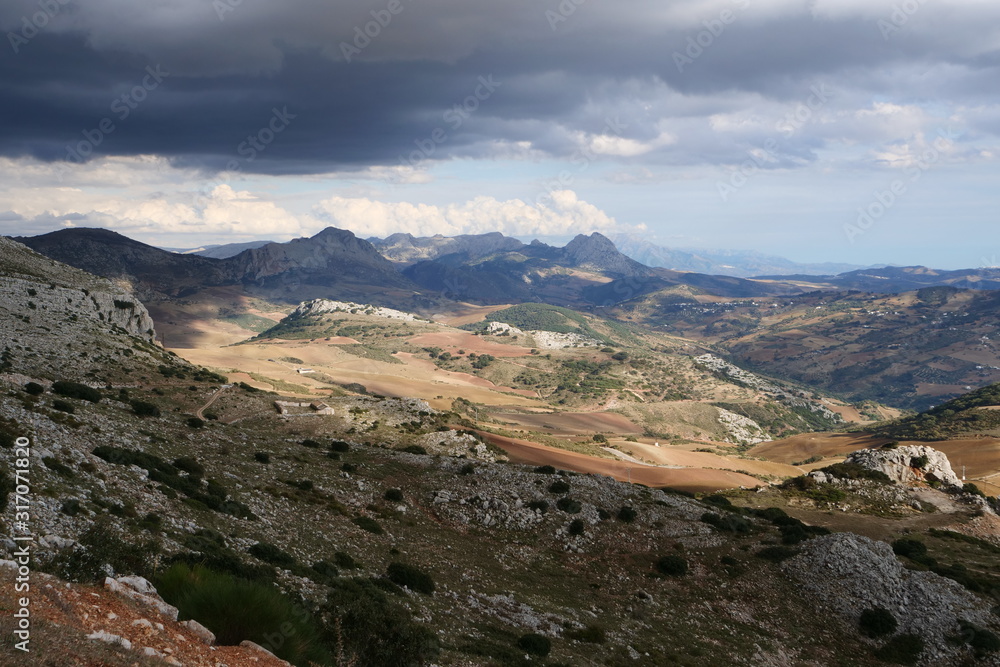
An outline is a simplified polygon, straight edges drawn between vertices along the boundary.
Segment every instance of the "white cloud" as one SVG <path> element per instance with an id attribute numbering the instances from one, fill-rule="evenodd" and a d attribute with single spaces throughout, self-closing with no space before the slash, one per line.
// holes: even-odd
<path id="1" fill-rule="evenodd" d="M 361 236 L 385 236 L 398 232 L 408 232 L 418 236 L 472 234 L 499 231 L 508 235 L 560 235 L 598 231 L 622 231 L 623 227 L 614 219 L 595 206 L 578 198 L 575 192 L 569 190 L 553 191 L 545 202 L 533 205 L 517 199 L 502 201 L 481 195 L 463 204 L 454 204 L 443 207 L 423 204 L 383 202 L 365 198 L 348 198 L 337 196 L 322 201 L 316 208 L 316 216 L 328 220 L 335 226 L 351 230 Z"/>

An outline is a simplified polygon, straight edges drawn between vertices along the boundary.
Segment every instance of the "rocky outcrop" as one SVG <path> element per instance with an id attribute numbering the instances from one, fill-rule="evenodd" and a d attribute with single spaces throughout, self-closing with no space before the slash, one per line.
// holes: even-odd
<path id="1" fill-rule="evenodd" d="M 997 618 L 991 614 L 989 604 L 969 592 L 956 582 L 930 572 L 908 570 L 899 562 L 888 544 L 850 533 L 841 533 L 809 540 L 799 555 L 785 562 L 783 568 L 816 603 L 817 613 L 832 612 L 857 623 L 862 611 L 879 606 L 889 610 L 897 620 L 899 633 L 916 633 L 927 643 L 920 662 L 926 665 L 959 664 L 967 649 L 948 641 L 948 637 L 960 633 L 960 622 L 965 621 L 983 627 L 995 627 Z"/>
<path id="2" fill-rule="evenodd" d="M 99 358 L 120 364 L 125 358 L 156 356 L 154 323 L 145 307 L 126 286 L 94 276 L 43 256 L 8 238 L 0 237 L 0 319 L 4 324 L 0 334 L 0 350 L 6 350 L 5 370 L 38 377 L 41 370 L 46 376 L 57 372 L 64 380 L 78 369 L 92 370 L 92 361 Z"/>
<path id="3" fill-rule="evenodd" d="M 853 452 L 848 455 L 845 462 L 856 464 L 868 469 L 883 472 L 895 483 L 910 485 L 922 482 L 935 482 L 951 487 L 962 488 L 962 482 L 953 471 L 950 462 L 945 454 L 928 446 L 918 445 L 909 445 L 893 448 L 864 449 Z"/>

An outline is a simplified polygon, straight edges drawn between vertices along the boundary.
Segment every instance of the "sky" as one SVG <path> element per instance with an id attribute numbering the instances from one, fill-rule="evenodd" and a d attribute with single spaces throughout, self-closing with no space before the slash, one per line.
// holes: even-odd
<path id="1" fill-rule="evenodd" d="M 418 236 L 498 231 L 521 238 L 567 238 L 579 233 L 632 233 L 665 246 L 759 251 L 796 260 L 965 268 L 1000 265 L 1000 146 L 1000 3 L 990 0 L 351 0 L 3 0 L 0 20 L 0 235 L 32 235 L 69 227 L 104 227 L 148 243 L 175 248 L 261 239 L 287 241 L 334 225 L 366 238 L 406 231 Z"/>

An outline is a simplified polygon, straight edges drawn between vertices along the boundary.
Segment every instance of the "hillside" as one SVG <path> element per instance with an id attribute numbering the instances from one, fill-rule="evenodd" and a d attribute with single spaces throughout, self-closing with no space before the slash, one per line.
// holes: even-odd
<path id="1" fill-rule="evenodd" d="M 716 348 L 742 366 L 836 394 L 853 402 L 873 400 L 899 408 L 923 409 L 975 388 L 1000 380 L 1000 351 L 994 343 L 995 315 L 1000 304 L 1000 292 L 934 287 L 890 296 L 858 292 L 812 292 L 797 296 L 744 299 L 720 299 L 677 288 L 643 296 L 609 309 L 608 313 L 628 321 L 646 323 Z"/>
<path id="2" fill-rule="evenodd" d="M 120 344 L 152 335 L 95 317 L 76 321 L 79 331 L 94 331 L 90 352 L 98 366 L 47 365 L 47 350 L 65 345 L 38 319 L 21 320 L 36 346 L 13 374 L 0 375 L 0 443 L 30 442 L 31 518 L 25 527 L 0 518 L 5 533 L 35 535 L 31 569 L 58 577 L 35 598 L 31 658 L 128 665 L 176 652 L 191 664 L 204 664 L 204 652 L 179 646 L 180 635 L 232 646 L 248 640 L 297 665 L 563 665 L 878 664 L 887 656 L 912 655 L 924 665 L 955 663 L 994 651 L 998 623 L 992 614 L 997 521 L 992 505 L 972 494 L 864 477 L 799 477 L 805 468 L 746 457 L 748 422 L 718 401 L 780 411 L 782 390 L 790 400 L 813 400 L 754 376 L 696 360 L 688 344 L 587 315 L 545 307 L 495 312 L 491 323 L 586 327 L 611 344 L 535 348 L 540 330 L 472 332 L 364 303 L 319 301 L 303 304 L 285 322 L 240 345 L 183 350 L 193 357 L 241 360 L 238 368 L 207 370 L 165 355 L 155 367 L 138 355 L 113 357 Z M 41 284 L 64 275 L 110 287 L 8 242 L 9 271 Z M 702 441 L 645 438 L 633 429 L 656 413 L 673 430 L 703 424 Z M 864 636 L 861 612 L 884 606 L 901 628 L 894 638 Z M 0 501 L 10 510 L 13 469 L 0 462 Z M 86 588 L 111 573 L 150 579 L 120 579 L 101 592 Z M 178 627 L 157 595 L 199 624 Z M 252 653 L 225 648 L 228 664 L 252 664 Z M 5 590 L 12 590 L 14 570 L 0 565 Z M 91 605 L 83 617 L 70 617 L 83 595 Z M 22 313 L 4 310 L 4 329 Z M 123 591 L 123 580 L 143 591 L 139 597 Z M 731 487 L 727 495 L 692 495 Z M 620 401 L 621 411 L 594 408 Z M 98 376 L 98 387 L 75 384 Z M 927 552 L 909 546 L 916 536 Z"/>
<path id="3" fill-rule="evenodd" d="M 973 436 L 1000 436 L 1000 384 L 993 384 L 961 396 L 934 407 L 919 414 L 876 427 L 873 432 L 883 437 L 888 437 L 911 440 L 942 440 Z"/>
<path id="4" fill-rule="evenodd" d="M 148 368 L 166 362 L 169 355 L 155 344 L 154 324 L 143 304 L 124 287 L 51 260 L 10 239 L 0 237 L 0 350 L 0 373 L 32 374 L 51 379 L 68 372 L 95 382 L 120 375 L 120 367 Z"/>

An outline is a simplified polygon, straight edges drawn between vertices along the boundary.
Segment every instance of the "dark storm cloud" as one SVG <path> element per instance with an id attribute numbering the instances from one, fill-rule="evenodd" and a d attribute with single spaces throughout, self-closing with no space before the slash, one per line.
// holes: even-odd
<path id="1" fill-rule="evenodd" d="M 487 157 L 497 142 L 528 142 L 536 150 L 566 156 L 578 148 L 579 135 L 601 134 L 610 118 L 620 118 L 623 138 L 649 142 L 667 130 L 678 138 L 670 147 L 650 151 L 643 160 L 667 163 L 725 163 L 744 158 L 743 146 L 775 135 L 774 124 L 719 141 L 703 122 L 710 115 L 800 103 L 818 82 L 837 89 L 837 105 L 848 111 L 868 106 L 873 96 L 909 102 L 950 95 L 981 104 L 995 104 L 998 57 L 988 40 L 989 9 L 954 8 L 947 22 L 940 23 L 924 5 L 898 27 L 888 5 L 880 12 L 824 10 L 828 2 L 726 0 L 681 2 L 579 0 L 472 3 L 455 0 L 377 0 L 355 3 L 302 0 L 278 3 L 259 0 L 177 0 L 152 7 L 130 1 L 13 0 L 0 9 L 0 24 L 8 38 L 0 60 L 1 154 L 60 160 L 90 151 L 94 155 L 159 154 L 180 165 L 272 173 L 305 173 L 403 162 L 452 156 Z M 784 160 L 810 160 L 825 137 L 809 128 L 783 144 Z M 993 117 L 983 117 L 980 125 L 993 128 Z"/>

